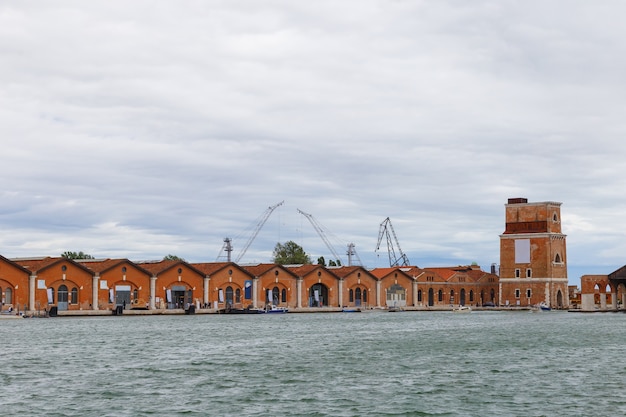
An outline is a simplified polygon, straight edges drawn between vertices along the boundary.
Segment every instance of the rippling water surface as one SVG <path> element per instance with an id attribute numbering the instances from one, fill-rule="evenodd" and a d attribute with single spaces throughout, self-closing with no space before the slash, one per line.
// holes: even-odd
<path id="1" fill-rule="evenodd" d="M 535 313 L 522 312 L 474 312 L 465 315 L 446 312 L 348 313 L 237 316 L 219 315 L 37 319 L 1 321 L 0 411 L 1 415 L 48 416 L 388 416 L 626 416 L 625 314 Z"/>

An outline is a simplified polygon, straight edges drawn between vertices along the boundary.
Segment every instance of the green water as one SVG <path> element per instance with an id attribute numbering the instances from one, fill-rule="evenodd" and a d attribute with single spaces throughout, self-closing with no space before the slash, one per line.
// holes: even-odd
<path id="1" fill-rule="evenodd" d="M 465 315 L 446 312 L 371 312 L 237 316 L 218 315 L 1 320 L 0 414 L 5 415 L 46 416 L 524 416 L 626 416 L 625 314 L 606 314 L 502 312 L 473 312 Z"/>

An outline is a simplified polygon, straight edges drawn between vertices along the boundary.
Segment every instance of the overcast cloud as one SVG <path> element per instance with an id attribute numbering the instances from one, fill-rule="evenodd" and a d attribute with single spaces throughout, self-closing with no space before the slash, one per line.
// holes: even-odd
<path id="1" fill-rule="evenodd" d="M 222 1 L 0 1 L 0 170 L 3 180 L 0 202 L 0 254 L 7 257 L 57 255 L 67 250 L 83 251 L 98 257 L 124 257 L 132 260 L 157 259 L 172 253 L 193 262 L 217 260 L 224 237 L 233 237 L 236 257 L 266 208 L 281 202 L 250 247 L 241 262 L 267 262 L 277 241 L 295 240 L 314 258 L 331 255 L 307 219 L 297 209 L 313 214 L 341 255 L 351 241 L 366 267 L 388 267 L 386 245 L 375 253 L 380 222 L 390 216 L 402 249 L 413 264 L 423 267 L 478 263 L 486 270 L 499 260 L 499 236 L 504 230 L 504 205 L 510 197 L 562 202 L 563 231 L 567 236 L 570 283 L 577 284 L 582 273 L 609 273 L 626 264 L 625 119 L 626 2 L 616 1 L 314 1 Z"/>

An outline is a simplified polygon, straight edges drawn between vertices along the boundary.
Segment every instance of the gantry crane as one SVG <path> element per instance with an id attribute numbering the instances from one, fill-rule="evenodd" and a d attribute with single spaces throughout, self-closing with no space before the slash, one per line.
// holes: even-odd
<path id="1" fill-rule="evenodd" d="M 257 236 L 259 232 L 275 209 L 280 206 L 285 202 L 281 200 L 281 202 L 267 208 L 264 213 L 260 217 L 252 233 L 243 247 L 241 251 L 235 260 L 236 264 L 240 261 L 247 251 L 250 246 Z M 232 242 L 231 238 L 224 238 L 224 244 L 221 252 L 226 252 L 228 262 L 232 261 L 231 260 L 231 252 L 233 251 Z"/>
<path id="2" fill-rule="evenodd" d="M 390 267 L 399 266 L 409 266 L 410 262 L 407 256 L 401 250 L 396 234 L 389 217 L 387 217 L 380 225 L 378 240 L 376 251 L 379 250 L 383 236 L 386 236 Z M 395 241 L 400 257 L 396 257 L 393 241 Z"/>
<path id="3" fill-rule="evenodd" d="M 312 214 L 306 213 L 298 208 L 297 211 L 307 218 L 312 225 L 331 253 L 336 261 L 343 263 L 340 257 L 335 249 L 328 239 L 323 227 L 313 216 Z M 354 255 L 358 260 L 359 265 L 361 262 L 356 252 L 354 244 L 350 243 L 348 246 L 347 254 L 348 256 L 348 266 L 352 266 L 353 262 L 352 260 Z"/>

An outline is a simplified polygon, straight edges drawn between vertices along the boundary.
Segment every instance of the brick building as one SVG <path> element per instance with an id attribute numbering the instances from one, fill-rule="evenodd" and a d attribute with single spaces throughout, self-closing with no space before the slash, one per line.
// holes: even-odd
<path id="1" fill-rule="evenodd" d="M 499 305 L 527 306 L 545 303 L 553 308 L 568 308 L 568 289 L 566 243 L 566 235 L 562 234 L 561 225 L 561 202 L 546 202 L 530 203 L 524 198 L 511 198 L 505 206 L 505 231 L 500 237 L 500 296 Z"/>

